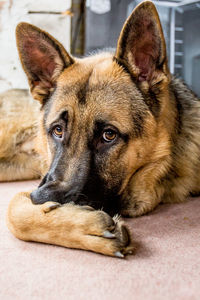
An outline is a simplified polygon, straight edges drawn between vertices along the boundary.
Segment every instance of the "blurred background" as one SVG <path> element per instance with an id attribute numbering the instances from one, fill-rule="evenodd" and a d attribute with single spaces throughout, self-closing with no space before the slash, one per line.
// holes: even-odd
<path id="1" fill-rule="evenodd" d="M 112 48 L 116 47 L 118 37 L 124 22 L 136 5 L 143 1 L 137 0 L 6 0 L 0 1 L 0 92 L 13 88 L 28 88 L 27 82 L 19 61 L 15 43 L 15 28 L 18 23 L 22 21 L 31 23 L 46 30 L 63 43 L 67 50 L 76 56 L 81 56 L 92 52 L 97 49 Z M 200 0 L 159 0 L 154 1 L 160 16 L 166 39 L 170 71 L 183 79 L 193 90 L 200 98 Z"/>

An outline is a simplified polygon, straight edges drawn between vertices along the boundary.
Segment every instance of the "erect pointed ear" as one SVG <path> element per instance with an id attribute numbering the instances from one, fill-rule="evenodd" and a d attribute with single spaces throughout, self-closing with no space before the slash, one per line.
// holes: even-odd
<path id="1" fill-rule="evenodd" d="M 62 45 L 50 35 L 38 28 L 30 24 L 26 23 L 20 23 L 16 29 L 16 37 L 18 50 L 21 62 L 24 70 L 28 78 L 29 83 L 31 92 L 34 98 L 42 103 L 47 99 L 50 93 L 55 86 L 56 81 L 63 70 L 74 62 L 72 57 L 68 54 Z"/>
<path id="2" fill-rule="evenodd" d="M 164 74 L 167 75 L 169 74 L 166 55 L 166 47 L 162 29 L 158 14 L 154 4 L 150 1 L 145 1 L 138 5 L 127 20 L 124 25 L 119 38 L 116 54 L 115 56 L 119 62 L 127 68 L 139 82 L 148 81 L 149 86 L 153 85 L 161 81 Z"/>

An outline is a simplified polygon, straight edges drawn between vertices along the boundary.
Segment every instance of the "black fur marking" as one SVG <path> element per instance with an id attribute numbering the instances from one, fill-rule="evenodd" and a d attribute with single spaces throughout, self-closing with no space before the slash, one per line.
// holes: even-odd
<path id="1" fill-rule="evenodd" d="M 160 103 L 158 99 L 157 98 L 156 94 L 152 91 L 150 90 L 148 95 L 145 95 L 144 98 L 145 102 L 148 106 L 154 117 L 157 118 L 159 117 L 160 109 Z"/>
<path id="2" fill-rule="evenodd" d="M 117 194 L 118 192 L 119 187 L 114 189 L 110 190 L 107 189 L 106 184 L 101 178 L 101 172 L 104 172 L 104 170 L 100 170 L 98 166 L 98 162 L 95 158 L 94 152 L 90 152 L 90 165 L 87 180 L 83 189 L 81 193 L 82 195 L 86 195 L 85 199 L 81 199 L 81 197 L 80 196 L 77 200 L 77 204 L 82 205 L 89 205 L 93 207 L 95 209 L 102 209 L 108 213 L 113 216 L 115 214 L 119 211 L 119 198 Z"/>
<path id="3" fill-rule="evenodd" d="M 170 89 L 171 93 L 175 96 L 175 103 L 177 112 L 176 115 L 176 127 L 177 132 L 175 133 L 180 134 L 182 131 L 183 121 L 182 119 L 185 111 L 190 111 L 194 101 L 199 101 L 199 99 L 195 94 L 195 93 L 188 88 L 188 87 L 183 81 L 176 78 L 173 78 L 170 84 Z M 184 100 L 184 101 L 182 100 L 183 98 Z"/>
<path id="4" fill-rule="evenodd" d="M 134 127 L 133 126 L 134 136 L 136 138 L 141 137 L 143 133 L 144 127 L 143 128 L 145 113 L 139 113 L 137 114 L 132 114 L 133 123 Z"/>
<path id="5" fill-rule="evenodd" d="M 66 94 L 70 95 L 71 93 L 76 95 L 78 100 L 78 103 L 81 105 L 85 105 L 87 101 L 87 94 L 89 90 L 89 79 L 91 74 L 89 74 L 88 77 L 83 79 L 85 81 L 81 82 L 78 82 L 71 86 L 67 85 L 63 88 L 63 93 Z"/>
<path id="6" fill-rule="evenodd" d="M 183 108 L 174 90 L 174 93 L 176 101 L 176 107 L 177 111 L 176 120 L 176 130 L 177 132 L 175 133 L 180 134 L 182 131 L 182 125 L 183 123 L 182 118 Z"/>
<path id="7" fill-rule="evenodd" d="M 79 101 L 79 104 L 83 105 L 86 104 L 86 97 L 89 86 L 89 84 L 88 80 L 82 84 L 78 90 L 76 94 Z"/>

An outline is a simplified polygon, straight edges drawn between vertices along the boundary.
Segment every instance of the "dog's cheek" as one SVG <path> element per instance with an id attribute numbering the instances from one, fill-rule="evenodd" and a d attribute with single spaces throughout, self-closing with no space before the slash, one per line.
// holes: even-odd
<path id="1" fill-rule="evenodd" d="M 118 160 L 115 155 L 110 155 L 101 165 L 98 172 L 102 182 L 104 186 L 104 190 L 111 191 L 115 193 L 116 194 L 118 194 L 121 189 L 122 184 L 123 186 L 123 181 L 126 176 L 126 166 L 123 165 L 123 163 L 120 158 Z"/>
<path id="2" fill-rule="evenodd" d="M 121 195 L 128 185 L 133 175 L 141 166 L 144 156 L 142 150 L 143 149 L 141 139 L 133 139 L 135 140 L 130 140 L 122 152 L 119 160 L 116 164 L 117 168 L 118 177 L 122 177 L 121 178 L 119 193 L 117 194 Z"/>
<path id="3" fill-rule="evenodd" d="M 37 134 L 35 147 L 36 151 L 40 156 L 41 164 L 41 170 L 42 174 L 45 174 L 48 170 L 51 164 L 52 158 L 52 154 L 49 145 L 48 140 L 46 134 L 42 125 L 40 125 L 38 130 L 38 134 Z"/>

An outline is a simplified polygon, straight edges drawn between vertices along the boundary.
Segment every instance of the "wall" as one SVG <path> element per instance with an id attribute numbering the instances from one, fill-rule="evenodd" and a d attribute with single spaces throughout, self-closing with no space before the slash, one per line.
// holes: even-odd
<path id="1" fill-rule="evenodd" d="M 86 33 L 87 31 L 86 40 L 86 53 L 90 52 L 96 49 L 112 48 L 116 48 L 118 38 L 123 25 L 128 16 L 132 13 L 133 10 L 136 6 L 141 0 L 134 1 L 132 0 L 125 0 L 121 1 L 111 0 L 106 0 L 106 2 L 110 2 L 110 9 L 104 13 L 103 9 L 101 13 L 99 13 L 94 11 L 93 3 L 95 0 L 91 1 L 88 1 L 86 17 Z M 158 6 L 157 8 L 160 16 L 167 45 L 167 50 L 169 50 L 169 9 L 164 7 Z M 104 6 L 105 0 L 102 2 L 102 6 Z"/>
<path id="2" fill-rule="evenodd" d="M 200 85 L 200 71 L 199 69 L 198 78 L 199 80 L 195 80 L 195 82 L 192 82 L 192 76 L 193 72 L 192 68 L 193 64 L 193 60 L 194 58 L 199 56 L 200 54 L 200 9 L 197 8 L 197 9 L 190 11 L 185 12 L 183 17 L 184 31 L 184 79 L 191 87 L 194 91 L 200 95 L 199 85 Z"/>
<path id="3" fill-rule="evenodd" d="M 0 92 L 12 88 L 28 88 L 27 81 L 21 67 L 16 49 L 15 34 L 15 29 L 17 24 L 22 21 L 31 23 L 47 31 L 63 43 L 68 51 L 70 47 L 70 25 L 71 23 L 70 16 L 58 14 L 31 14 L 27 12 L 32 11 L 59 12 L 63 12 L 71 8 L 71 0 L 12 0 L 0 1 Z"/>

